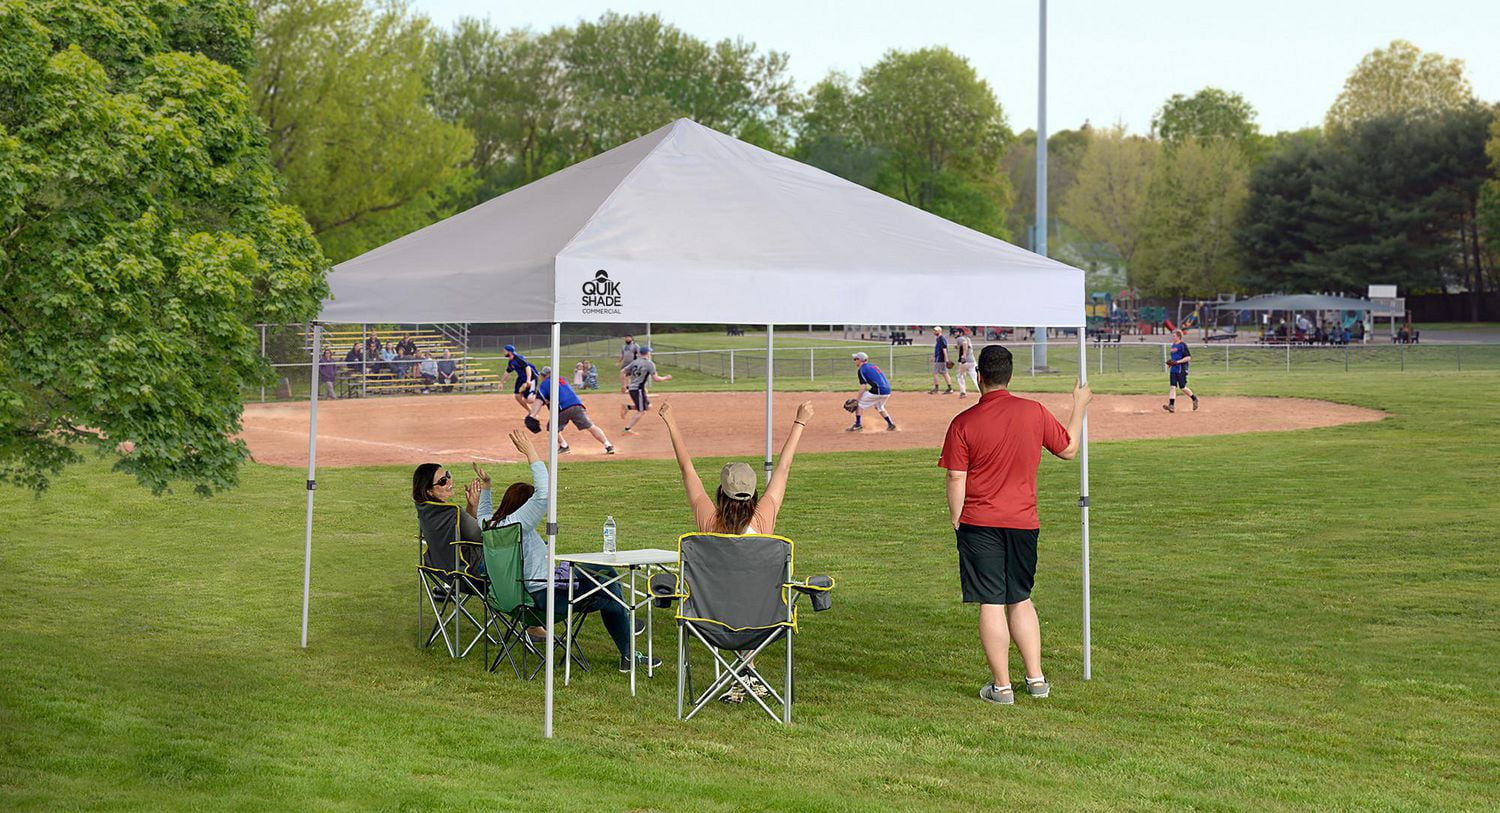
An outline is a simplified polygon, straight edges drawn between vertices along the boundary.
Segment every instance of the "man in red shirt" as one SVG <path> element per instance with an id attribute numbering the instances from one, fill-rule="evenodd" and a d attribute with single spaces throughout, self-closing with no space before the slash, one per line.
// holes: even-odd
<path id="1" fill-rule="evenodd" d="M 992 682 L 979 691 L 982 699 L 1001 704 L 1014 704 L 1007 653 L 1013 639 L 1025 665 L 1027 694 L 1045 698 L 1051 691 L 1041 668 L 1041 641 L 1038 617 L 1030 598 L 1036 567 L 1039 524 L 1035 489 L 1042 448 L 1067 461 L 1076 456 L 1083 417 L 1092 394 L 1087 385 L 1078 384 L 1073 393 L 1073 409 L 1066 429 L 1038 402 L 1013 396 L 1007 390 L 1013 371 L 1012 354 L 1004 346 L 985 346 L 978 359 L 980 402 L 952 419 L 938 465 L 947 470 L 947 499 L 957 539 L 960 575 L 964 603 L 980 603 L 979 636 L 992 672 Z"/>

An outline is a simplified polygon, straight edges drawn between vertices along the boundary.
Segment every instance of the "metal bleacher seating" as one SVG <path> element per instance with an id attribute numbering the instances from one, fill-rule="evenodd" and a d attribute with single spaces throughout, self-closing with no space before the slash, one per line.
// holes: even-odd
<path id="1" fill-rule="evenodd" d="M 393 344 L 408 335 L 417 343 L 419 352 L 430 352 L 436 360 L 440 360 L 444 351 L 451 353 L 457 372 L 456 380 L 451 388 L 426 384 L 418 373 L 417 362 L 401 362 L 411 365 L 410 375 L 400 376 L 388 369 L 384 361 L 366 359 L 363 364 L 345 363 L 344 357 L 352 346 L 361 345 L 369 334 L 356 329 L 324 329 L 322 346 L 333 351 L 335 360 L 339 363 L 338 386 L 343 397 L 358 397 L 362 395 L 415 394 L 428 390 L 435 392 L 471 392 L 497 389 L 500 377 L 485 369 L 469 358 L 463 346 L 437 330 L 397 331 L 381 331 L 380 336 L 382 343 Z M 311 352 L 311 333 L 303 335 L 306 347 Z"/>

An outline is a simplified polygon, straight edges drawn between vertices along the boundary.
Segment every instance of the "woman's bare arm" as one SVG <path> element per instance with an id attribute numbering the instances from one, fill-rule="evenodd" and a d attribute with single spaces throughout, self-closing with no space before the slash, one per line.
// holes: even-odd
<path id="1" fill-rule="evenodd" d="M 676 459 L 678 463 L 683 485 L 696 521 L 703 527 L 703 512 L 708 511 L 710 521 L 715 510 L 713 502 L 706 493 L 676 422 L 670 402 L 663 402 L 658 409 L 658 413 L 667 427 Z"/>
<path id="2" fill-rule="evenodd" d="M 814 415 L 812 401 L 806 401 L 799 405 L 795 419 L 788 436 L 778 456 L 777 463 L 766 489 L 763 499 L 770 501 L 777 509 L 783 501 L 795 453 L 807 421 Z"/>

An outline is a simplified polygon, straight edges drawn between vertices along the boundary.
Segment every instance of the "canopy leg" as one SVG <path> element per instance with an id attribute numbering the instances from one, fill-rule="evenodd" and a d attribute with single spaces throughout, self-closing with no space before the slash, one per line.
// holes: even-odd
<path id="1" fill-rule="evenodd" d="M 556 548 L 558 490 L 558 448 L 560 385 L 553 383 L 549 403 L 549 463 L 548 470 L 549 490 L 547 528 L 547 544 L 548 556 L 546 600 L 546 626 L 549 631 L 546 652 L 544 735 L 548 739 L 553 736 L 554 702 L 554 647 L 551 640 L 552 621 L 555 617 L 555 590 L 550 582 L 556 566 Z M 560 351 L 560 323 L 553 323 L 551 327 L 551 365 L 553 382 L 561 380 Z"/>
<path id="2" fill-rule="evenodd" d="M 322 326 L 314 322 L 313 333 L 312 361 L 310 375 L 309 456 L 306 485 L 307 496 L 305 530 L 304 574 L 301 633 L 301 648 L 307 648 L 310 596 L 310 577 L 312 542 L 312 530 L 316 468 L 316 432 L 320 383 L 319 379 L 322 347 Z"/>
<path id="3" fill-rule="evenodd" d="M 1082 593 L 1082 663 L 1084 680 L 1091 680 L 1091 620 L 1089 482 L 1088 453 L 1088 419 L 1086 411 L 1081 424 L 1080 443 L 1080 489 L 1081 531 Z M 1079 383 L 1087 384 L 1087 371 L 1085 331 L 1080 326 L 1078 334 L 1079 370 Z"/>
<path id="4" fill-rule="evenodd" d="M 765 416 L 765 459 L 764 463 L 766 482 L 769 486 L 773 465 L 772 423 L 773 417 L 772 395 L 773 391 L 773 349 L 774 325 L 767 323 L 766 368 Z"/>

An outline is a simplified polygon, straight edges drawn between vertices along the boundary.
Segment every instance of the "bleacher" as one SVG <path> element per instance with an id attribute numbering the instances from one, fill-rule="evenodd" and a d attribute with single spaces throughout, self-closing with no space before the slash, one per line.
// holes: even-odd
<path id="1" fill-rule="evenodd" d="M 365 395 L 420 394 L 424 389 L 434 392 L 471 392 L 498 389 L 499 376 L 484 369 L 468 357 L 463 346 L 437 330 L 397 331 L 379 331 L 382 345 L 392 346 L 404 336 L 409 336 L 417 343 L 419 352 L 429 352 L 439 362 L 444 351 L 450 352 L 456 367 L 456 381 L 450 389 L 440 385 L 425 383 L 418 372 L 419 355 L 417 362 L 400 362 L 411 365 L 411 376 L 401 377 L 385 369 L 386 362 L 368 359 L 355 369 L 343 359 L 353 345 L 361 345 L 369 334 L 358 329 L 325 329 L 323 333 L 323 347 L 332 351 L 339 366 L 337 385 L 342 397 L 358 397 Z M 312 333 L 303 333 L 306 351 L 311 353 Z"/>

